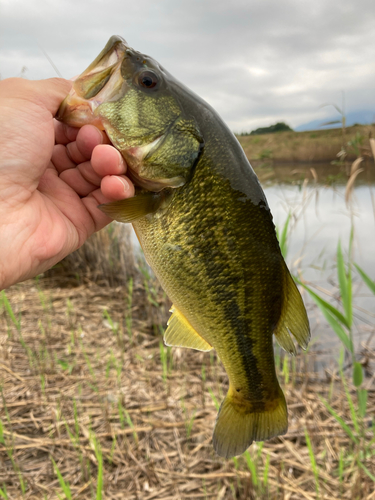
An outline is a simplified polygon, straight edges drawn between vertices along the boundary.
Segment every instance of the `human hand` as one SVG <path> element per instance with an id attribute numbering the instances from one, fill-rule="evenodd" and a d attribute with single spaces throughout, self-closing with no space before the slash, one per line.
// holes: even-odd
<path id="1" fill-rule="evenodd" d="M 13 78 L 0 81 L 0 121 L 1 125 L 0 144 L 0 290 L 20 281 L 33 277 L 49 268 L 82 245 L 91 234 L 112 221 L 97 208 L 98 204 L 127 198 L 134 195 L 134 186 L 125 175 L 126 165 L 119 152 L 110 145 L 106 135 L 91 125 L 86 125 L 79 130 L 58 122 L 53 118 L 60 104 L 71 88 L 71 82 L 61 79 L 34 81 Z"/>

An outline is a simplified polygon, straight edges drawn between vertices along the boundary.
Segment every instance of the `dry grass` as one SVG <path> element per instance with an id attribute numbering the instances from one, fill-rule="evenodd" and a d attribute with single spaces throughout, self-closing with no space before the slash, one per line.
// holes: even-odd
<path id="1" fill-rule="evenodd" d="M 46 273 L 47 276 L 60 276 L 80 282 L 83 276 L 87 277 L 93 282 L 111 286 L 122 285 L 126 284 L 130 277 L 134 277 L 136 273 L 136 265 L 131 235 L 132 230 L 130 225 L 113 222 L 108 226 L 98 232 L 93 234 L 83 246 L 68 256 L 51 270 Z"/>
<path id="2" fill-rule="evenodd" d="M 271 159 L 276 162 L 329 162 L 337 159 L 337 154 L 342 148 L 342 129 L 331 129 L 303 132 L 282 132 L 262 135 L 244 136 L 239 136 L 238 138 L 246 154 L 250 161 L 263 160 Z M 368 144 L 368 139 L 371 133 L 375 136 L 375 126 L 359 125 L 346 128 L 346 136 L 348 139 L 358 137 L 363 137 L 363 144 L 357 144 L 358 152 L 353 145 L 344 145 L 348 153 L 347 160 L 353 160 L 360 156 L 372 156 L 371 150 Z"/>
<path id="3" fill-rule="evenodd" d="M 314 354 L 301 354 L 293 361 L 276 360 L 284 368 L 281 377 L 289 405 L 289 431 L 287 435 L 250 448 L 249 454 L 228 462 L 215 456 L 210 442 L 216 415 L 215 398 L 220 402 L 226 390 L 227 378 L 215 355 L 188 350 L 160 348 L 160 327 L 165 326 L 169 305 L 158 286 L 149 278 L 147 283 L 139 281 L 132 290 L 128 286 L 115 288 L 100 287 L 89 281 L 75 288 L 67 288 L 64 282 L 45 280 L 17 285 L 6 292 L 15 314 L 13 322 L 4 306 L 0 308 L 0 374 L 1 396 L 0 416 L 3 426 L 0 435 L 0 489 L 6 499 L 100 498 L 113 499 L 263 499 L 375 499 L 374 484 L 369 475 L 375 475 L 374 447 L 364 455 L 367 443 L 374 443 L 374 428 L 369 425 L 375 410 L 374 371 L 375 353 L 368 350 L 362 354 L 367 363 L 368 411 L 363 423 L 361 442 L 356 445 L 327 410 L 320 398 L 325 397 L 354 432 L 349 405 L 338 373 L 313 373 Z M 68 489 L 64 495 L 52 458 Z M 315 464 L 311 463 L 305 430 L 311 442 Z M 354 387 L 348 387 L 355 400 Z M 358 459 L 366 469 L 358 465 Z"/>

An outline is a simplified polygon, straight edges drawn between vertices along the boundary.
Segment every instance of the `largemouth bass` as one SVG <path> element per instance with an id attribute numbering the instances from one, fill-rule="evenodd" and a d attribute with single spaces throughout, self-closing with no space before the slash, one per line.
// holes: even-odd
<path id="1" fill-rule="evenodd" d="M 265 440 L 286 433 L 288 424 L 286 401 L 275 373 L 273 335 L 284 349 L 293 355 L 296 351 L 290 333 L 304 349 L 310 338 L 308 319 L 301 297 L 281 254 L 270 210 L 259 182 L 236 138 L 213 109 L 204 101 L 170 75 L 163 67 L 150 57 L 135 51 L 121 37 L 112 37 L 97 58 L 75 81 L 71 92 L 60 108 L 58 118 L 75 127 L 89 122 L 105 130 L 113 145 L 121 152 L 129 167 L 128 174 L 136 186 L 135 198 L 100 206 L 104 212 L 119 221 L 132 223 L 148 262 L 174 304 L 164 339 L 167 345 L 187 347 L 204 351 L 215 349 L 229 377 L 229 389 L 219 411 L 213 435 L 213 447 L 219 455 L 227 458 L 243 453 L 253 441 Z"/>

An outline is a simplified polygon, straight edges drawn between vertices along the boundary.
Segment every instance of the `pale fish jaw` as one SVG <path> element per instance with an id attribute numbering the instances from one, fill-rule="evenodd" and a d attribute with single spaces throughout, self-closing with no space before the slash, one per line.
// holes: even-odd
<path id="1" fill-rule="evenodd" d="M 179 176 L 171 178 L 165 178 L 151 179 L 139 176 L 142 161 L 146 158 L 146 156 L 156 150 L 165 137 L 165 134 L 162 135 L 150 143 L 145 145 L 132 147 L 124 151 L 124 155 L 130 168 L 129 173 L 130 178 L 139 186 L 148 190 L 157 192 L 167 187 L 174 188 L 181 187 L 186 181 L 183 177 Z"/>
<path id="2" fill-rule="evenodd" d="M 72 126 L 79 127 L 89 123 L 94 125 L 103 130 L 104 128 L 101 118 L 96 112 L 97 109 L 102 103 L 117 99 L 126 93 L 126 83 L 122 77 L 121 72 L 121 65 L 124 54 L 127 48 L 125 44 L 119 43 L 103 54 L 102 52 L 95 60 L 79 77 L 74 80 L 72 89 L 60 107 L 57 118 Z M 91 96 L 96 87 L 101 89 Z M 104 80 L 102 89 L 100 86 Z"/>

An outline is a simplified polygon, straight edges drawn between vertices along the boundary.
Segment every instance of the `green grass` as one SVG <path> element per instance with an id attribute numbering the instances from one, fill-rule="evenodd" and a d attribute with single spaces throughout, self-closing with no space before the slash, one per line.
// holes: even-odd
<path id="1" fill-rule="evenodd" d="M 9 303 L 8 299 L 4 290 L 2 290 L 1 293 L 2 305 L 6 312 L 8 317 L 15 326 L 18 332 L 20 333 L 21 329 L 21 320 L 16 318 L 10 303 Z"/>
<path id="2" fill-rule="evenodd" d="M 163 341 L 162 340 L 159 342 L 160 358 L 162 369 L 162 376 L 165 383 L 167 382 L 168 375 L 171 373 L 173 366 L 173 359 L 172 350 L 170 346 L 165 346 Z M 164 336 L 164 330 L 161 328 L 162 335 Z"/>
<path id="3" fill-rule="evenodd" d="M 305 429 L 305 434 L 306 444 L 308 448 L 309 455 L 312 469 L 314 475 L 315 483 L 316 494 L 318 499 L 320 498 L 319 475 L 319 472 L 316 459 L 309 435 L 307 431 L 307 429 Z"/>
<path id="4" fill-rule="evenodd" d="M 343 463 L 352 456 L 356 456 L 356 461 L 363 471 L 367 472 L 366 460 L 374 454 L 374 440 L 368 440 L 367 424 L 365 418 L 367 414 L 368 391 L 364 386 L 363 366 L 357 359 L 353 339 L 353 294 L 352 271 L 353 267 L 352 254 L 353 230 L 350 237 L 348 252 L 348 257 L 345 262 L 340 241 L 338 244 L 336 257 L 337 265 L 337 272 L 340 295 L 340 309 L 332 305 L 320 297 L 308 286 L 300 281 L 301 285 L 305 288 L 317 305 L 343 345 L 349 357 L 351 366 L 351 380 L 356 396 L 354 400 L 346 375 L 344 371 L 344 364 L 345 358 L 343 349 L 341 350 L 339 362 L 339 372 L 345 396 L 349 410 L 350 422 L 337 412 L 327 400 L 320 396 L 319 397 L 327 410 L 338 423 L 350 439 L 351 446 L 344 451 L 340 449 L 340 458 L 338 468 L 338 475 L 342 485 Z M 375 295 L 375 283 L 358 266 L 354 264 L 364 282 Z M 316 463 L 310 441 L 306 431 L 306 441 L 309 448 L 309 452 L 312 465 L 315 472 Z M 318 476 L 314 472 L 316 480 L 316 491 L 319 498 L 319 489 Z"/>
<path id="5" fill-rule="evenodd" d="M 72 494 L 69 485 L 69 483 L 65 482 L 64 478 L 55 462 L 51 456 L 51 460 L 53 464 L 53 467 L 57 476 L 60 486 L 67 500 L 72 500 Z M 61 498 L 60 495 L 59 498 Z"/>

